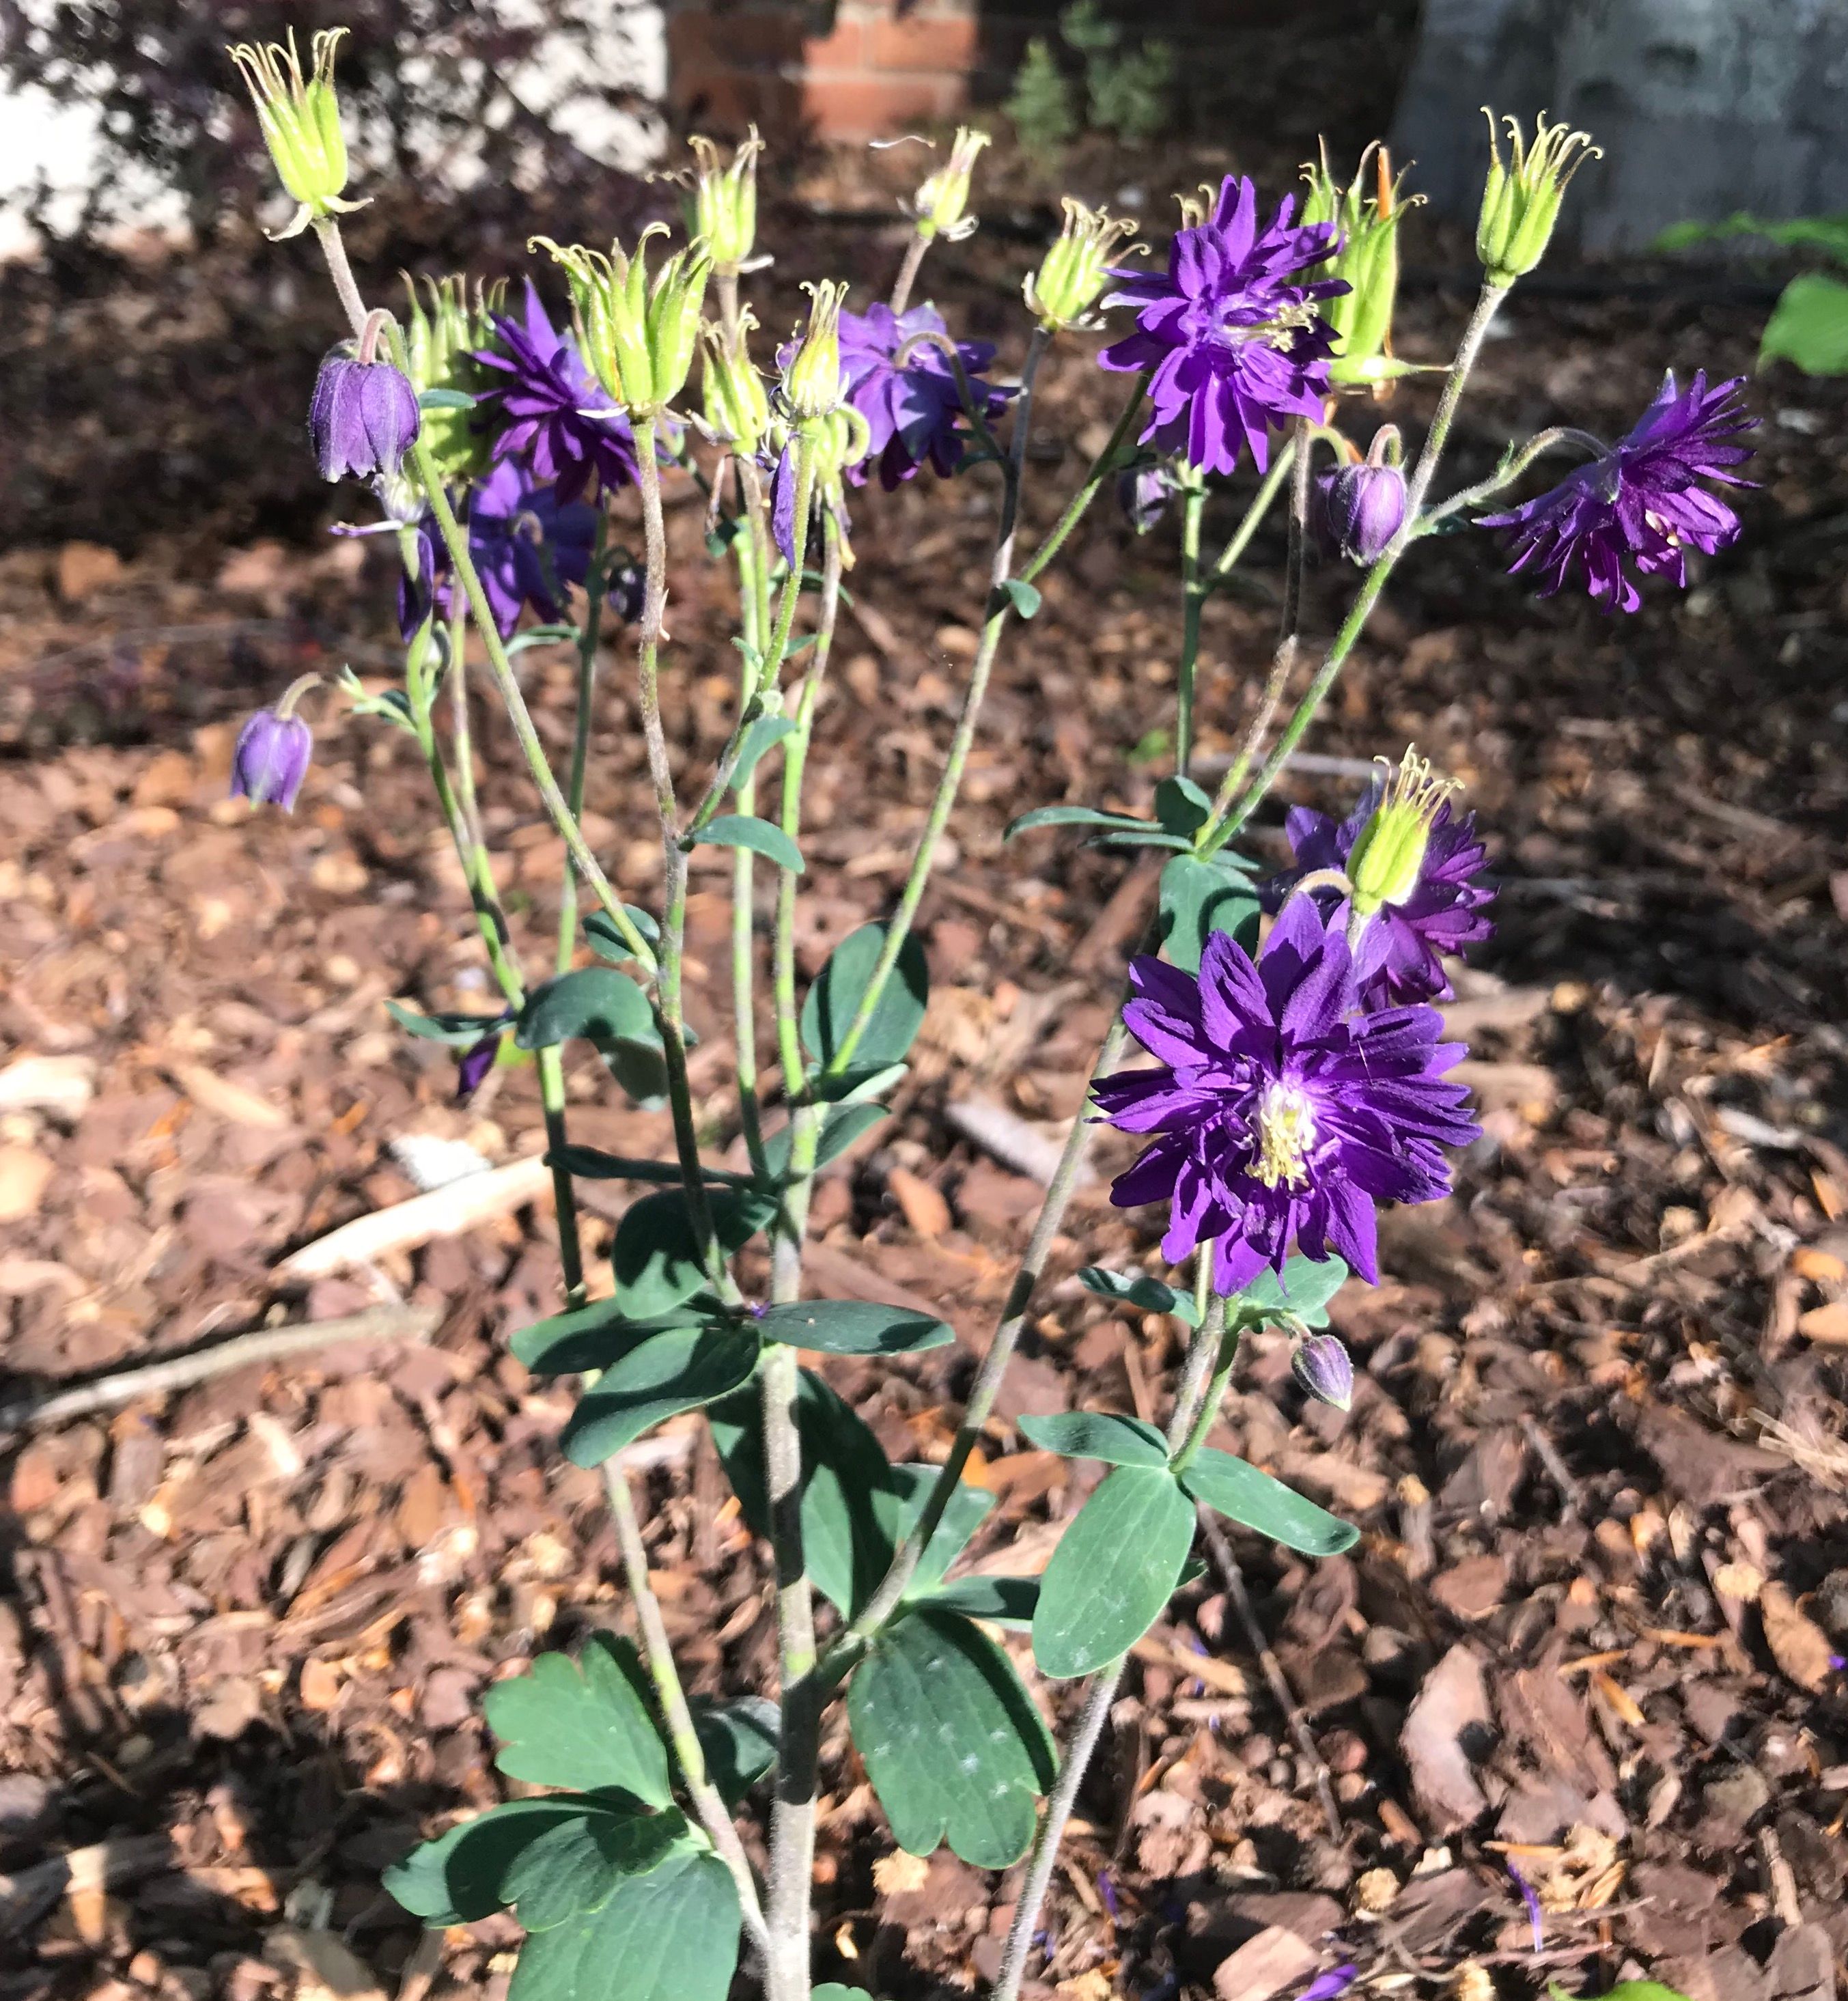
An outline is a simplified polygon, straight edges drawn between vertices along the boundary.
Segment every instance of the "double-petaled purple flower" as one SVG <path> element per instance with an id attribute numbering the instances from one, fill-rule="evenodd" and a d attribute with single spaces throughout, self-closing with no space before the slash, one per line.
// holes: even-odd
<path id="1" fill-rule="evenodd" d="M 625 415 L 609 409 L 609 398 L 592 378 L 570 334 L 555 330 L 531 280 L 527 281 L 523 315 L 497 317 L 493 322 L 498 347 L 480 350 L 475 359 L 508 378 L 503 385 L 483 393 L 482 408 L 497 412 L 503 426 L 494 446 L 497 459 L 524 457 L 537 482 L 555 486 L 559 500 L 568 503 L 580 499 L 594 476 L 605 490 L 635 482 L 638 468 L 632 431 Z"/>
<path id="2" fill-rule="evenodd" d="M 1314 304 L 1350 290 L 1345 280 L 1302 277 L 1338 248 L 1333 224 L 1292 226 L 1295 200 L 1284 199 L 1268 226 L 1258 228 L 1256 186 L 1248 179 L 1227 176 L 1211 216 L 1176 233 L 1165 273 L 1118 269 L 1120 287 L 1104 304 L 1135 308 L 1138 329 L 1099 355 L 1103 367 L 1125 372 L 1153 371 L 1150 391 L 1154 416 L 1141 440 L 1184 454 L 1197 469 L 1230 474 L 1244 444 L 1260 470 L 1268 464 L 1269 433 L 1292 416 L 1321 417 L 1336 337 Z"/>
<path id="3" fill-rule="evenodd" d="M 839 317 L 840 357 L 847 398 L 866 419 L 872 439 L 865 458 L 847 475 L 858 484 L 865 482 L 867 467 L 876 462 L 882 485 L 889 491 L 927 461 L 941 477 L 953 475 L 964 454 L 968 433 L 959 387 L 948 357 L 935 340 L 921 340 L 900 360 L 900 353 L 921 334 L 948 337 L 945 321 L 934 308 L 925 303 L 897 315 L 884 303 L 876 303 L 863 315 L 843 310 Z M 985 420 L 994 421 L 1014 392 L 980 379 L 996 353 L 990 343 L 958 341 L 956 351 Z"/>
<path id="4" fill-rule="evenodd" d="M 1466 1053 L 1463 1045 L 1441 1043 L 1442 1020 L 1429 1006 L 1364 1010 L 1346 940 L 1305 895 L 1289 902 L 1256 962 L 1224 933 L 1209 936 L 1197 978 L 1151 956 L 1133 961 L 1126 1022 L 1160 1066 L 1121 1073 L 1098 1084 L 1094 1095 L 1105 1118 L 1122 1129 L 1157 1135 L 1147 1152 L 1113 1185 L 1112 1200 L 1121 1207 L 1165 1199 L 1171 1207 L 1162 1255 L 1177 1263 L 1206 1241 L 1215 1244 L 1213 1284 L 1222 1294 L 1236 1293 L 1267 1267 L 1280 1272 L 1292 1241 L 1312 1260 L 1337 1254 L 1369 1282 L 1376 1280 L 1376 1201 L 1430 1201 L 1449 1192 L 1451 1174 L 1442 1148 L 1468 1143 L 1479 1132 L 1465 1108 L 1466 1089 L 1445 1076 Z"/>
<path id="5" fill-rule="evenodd" d="M 1627 557 L 1641 572 L 1668 574 L 1685 587 L 1686 549 L 1711 553 L 1736 541 L 1742 525 L 1730 506 L 1699 482 L 1751 485 L 1730 469 L 1751 457 L 1752 448 L 1732 441 L 1757 424 L 1740 398 L 1741 378 L 1708 388 L 1704 371 L 1681 392 L 1671 370 L 1648 412 L 1626 437 L 1546 493 L 1509 511 L 1478 517 L 1479 525 L 1514 530 L 1516 573 L 1533 563 L 1543 581 L 1542 595 L 1554 595 L 1566 582 L 1575 559 L 1582 562 L 1587 590 L 1593 599 L 1627 612 L 1639 608 L 1641 596 L 1624 566 Z"/>
<path id="6" fill-rule="evenodd" d="M 1455 818 L 1447 801 L 1433 812 L 1415 886 L 1400 900 L 1384 902 L 1368 924 L 1359 947 L 1358 974 L 1363 1001 L 1369 1005 L 1397 1006 L 1450 997 L 1451 988 L 1442 960 L 1492 936 L 1495 925 L 1486 914 L 1496 892 L 1481 875 L 1488 858 L 1471 813 Z M 1345 871 L 1386 787 L 1377 780 L 1345 822 L 1304 806 L 1291 809 L 1286 821 L 1295 866 L 1265 886 L 1265 901 L 1278 908 L 1306 875 Z M 1339 897 L 1338 889 L 1310 889 L 1300 901 L 1316 896 L 1327 908 Z M 1336 922 L 1346 924 L 1349 906 L 1343 897 L 1336 904 Z"/>
<path id="7" fill-rule="evenodd" d="M 527 605 L 545 621 L 560 620 L 569 609 L 566 586 L 586 583 L 596 534 L 597 510 L 586 503 L 562 503 L 554 486 L 534 483 L 512 461 L 503 461 L 470 493 L 467 524 L 470 553 L 501 636 L 510 635 Z M 398 606 L 400 628 L 407 644 L 433 607 L 447 616 L 454 586 L 447 553 L 432 519 L 426 515 L 414 530 L 415 569 L 400 574 Z M 634 595 L 625 586 L 620 597 L 613 593 L 610 602 L 626 618 Z"/>

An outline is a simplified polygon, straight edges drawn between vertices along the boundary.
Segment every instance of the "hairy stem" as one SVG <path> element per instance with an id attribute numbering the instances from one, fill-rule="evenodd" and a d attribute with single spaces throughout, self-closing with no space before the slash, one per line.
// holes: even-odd
<path id="1" fill-rule="evenodd" d="M 1047 1804 L 1013 1917 L 991 2001 L 1017 2001 L 1057 1852 L 1122 1679 L 1126 1655 L 1101 1671 L 1086 1699 Z M 1165 1436 L 1171 1452 L 1182 1451 L 1199 1419 L 1224 1341 L 1227 1302 L 1216 1296 L 1193 1335 Z M 1203 1243 L 1197 1255 L 1210 1262 L 1214 1245 Z"/>
<path id="2" fill-rule="evenodd" d="M 905 312 L 914 285 L 932 239 L 921 234 L 914 234 L 895 280 L 889 301 L 890 309 L 896 316 Z"/>
<path id="3" fill-rule="evenodd" d="M 754 854 L 741 845 L 733 851 L 731 917 L 732 978 L 735 1058 L 741 1125 L 753 1174 L 767 1179 L 769 1166 L 764 1149 L 758 1086 L 755 980 Z M 760 646 L 764 627 L 760 620 L 756 541 L 748 524 L 733 545 L 740 581 L 741 630 L 748 643 Z M 756 778 L 753 772 L 736 790 L 740 813 L 751 816 L 756 812 Z M 755 675 L 748 658 L 740 663 L 740 708 L 747 701 Z"/>
<path id="4" fill-rule="evenodd" d="M 736 1883 L 746 1931 L 760 1951 L 767 1953 L 767 1933 L 755 1881 L 733 1818 L 709 1778 L 703 1752 L 675 1663 L 658 1598 L 649 1582 L 647 1558 L 626 1474 L 616 1456 L 604 1463 L 604 1478 L 627 1582 L 635 1606 L 645 1664 L 650 1676 L 677 1761 L 696 1813 Z"/>
<path id="5" fill-rule="evenodd" d="M 1183 604 L 1183 630 L 1177 679 L 1177 701 L 1175 758 L 1177 776 L 1188 777 L 1193 749 L 1195 683 L 1203 605 L 1208 587 L 1202 580 L 1199 561 L 1202 522 L 1207 495 L 1203 482 L 1188 487 L 1185 494 L 1182 538 Z"/>

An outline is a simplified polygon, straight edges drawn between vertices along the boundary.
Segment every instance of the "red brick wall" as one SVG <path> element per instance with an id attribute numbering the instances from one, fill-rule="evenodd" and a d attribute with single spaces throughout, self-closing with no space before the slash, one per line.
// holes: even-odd
<path id="1" fill-rule="evenodd" d="M 978 35 L 974 0 L 915 0 L 901 10 L 897 0 L 839 0 L 831 33 L 813 33 L 813 9 L 781 0 L 682 0 L 670 11 L 667 26 L 670 100 L 676 109 L 720 133 L 738 133 L 754 120 L 770 137 L 785 137 L 804 130 L 824 137 L 861 139 L 892 135 L 917 124 L 952 118 L 966 101 L 968 75 L 977 60 Z"/>

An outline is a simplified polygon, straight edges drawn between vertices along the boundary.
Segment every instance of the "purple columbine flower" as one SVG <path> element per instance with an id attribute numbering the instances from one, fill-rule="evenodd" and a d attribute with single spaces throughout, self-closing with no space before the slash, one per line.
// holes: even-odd
<path id="1" fill-rule="evenodd" d="M 1318 1976 L 1297 1998 L 1297 2001 L 1333 2001 L 1351 1985 L 1357 1978 L 1359 1971 L 1357 1964 L 1350 1963 L 1342 1965 Z"/>
<path id="2" fill-rule="evenodd" d="M 1471 812 L 1456 819 L 1447 800 L 1433 814 L 1416 887 L 1402 901 L 1383 903 L 1363 934 L 1359 973 L 1364 1004 L 1393 1006 L 1450 997 L 1452 990 L 1442 960 L 1491 936 L 1495 927 L 1486 914 L 1496 892 L 1480 878 L 1487 856 Z M 1291 808 L 1286 821 L 1295 866 L 1265 886 L 1264 901 L 1279 908 L 1304 875 L 1324 871 L 1345 871 L 1357 842 L 1387 787 L 1383 778 L 1376 781 L 1349 819 L 1338 823 L 1324 813 L 1304 807 Z M 1336 909 L 1336 920 L 1345 927 L 1349 908 L 1344 898 Z M 1309 890 L 1326 903 L 1339 893 Z"/>
<path id="3" fill-rule="evenodd" d="M 1111 1191 L 1119 1207 L 1166 1199 L 1171 1207 L 1162 1255 L 1178 1263 L 1203 1242 L 1215 1242 L 1213 1284 L 1222 1294 L 1237 1293 L 1266 1267 L 1281 1272 L 1292 1241 L 1312 1260 L 1337 1254 L 1369 1282 L 1376 1282 L 1375 1201 L 1423 1202 L 1448 1193 L 1451 1174 L 1442 1147 L 1468 1143 L 1480 1131 L 1464 1108 L 1467 1091 L 1444 1076 L 1467 1053 L 1463 1045 L 1440 1043 L 1441 1018 L 1424 1005 L 1364 1012 L 1348 945 L 1307 895 L 1289 900 L 1256 962 L 1225 933 L 1209 937 L 1197 978 L 1152 956 L 1134 959 L 1125 1021 L 1160 1066 L 1119 1072 L 1093 1093 L 1103 1117 L 1122 1129 L 1157 1136 Z"/>
<path id="4" fill-rule="evenodd" d="M 329 352 L 321 364 L 311 399 L 308 422 L 311 441 L 322 476 L 330 482 L 345 477 L 395 477 L 405 454 L 419 434 L 421 420 L 416 392 L 407 377 L 388 361 L 358 360 L 344 345 Z"/>
<path id="5" fill-rule="evenodd" d="M 1297 1383 L 1310 1397 L 1345 1412 L 1351 1408 L 1354 1382 L 1353 1363 L 1343 1342 L 1334 1335 L 1317 1333 L 1302 1340 L 1292 1356 L 1292 1372 Z"/>
<path id="6" fill-rule="evenodd" d="M 940 476 L 951 476 L 963 458 L 968 433 L 959 387 L 947 357 L 935 343 L 921 342 L 898 366 L 899 353 L 921 333 L 948 335 L 943 317 L 927 303 L 896 315 L 884 303 L 875 303 L 864 315 L 842 310 L 838 322 L 842 378 L 848 399 L 867 419 L 872 440 L 865 458 L 848 475 L 857 484 L 865 483 L 867 468 L 876 461 L 882 483 L 888 491 L 912 477 L 927 460 Z M 1015 392 L 981 380 L 996 351 L 990 343 L 959 342 L 955 347 L 985 419 L 994 420 Z"/>
<path id="7" fill-rule="evenodd" d="M 1244 444 L 1259 470 L 1268 464 L 1269 431 L 1293 416 L 1320 419 L 1336 336 L 1313 304 L 1351 289 L 1340 279 L 1305 280 L 1300 274 L 1331 256 L 1338 246 L 1334 224 L 1291 226 L 1296 201 L 1286 197 L 1262 231 L 1257 224 L 1255 183 L 1227 176 L 1210 218 L 1177 231 L 1165 274 L 1118 267 L 1121 287 L 1103 302 L 1136 309 L 1138 329 L 1100 353 L 1100 365 L 1119 372 L 1154 371 L 1150 391 L 1154 415 L 1140 441 L 1182 454 L 1196 469 L 1230 474 Z"/>
<path id="8" fill-rule="evenodd" d="M 1547 492 L 1509 511 L 1477 517 L 1477 525 L 1515 531 L 1515 573 L 1533 563 L 1543 581 L 1541 595 L 1554 595 L 1566 582 L 1575 558 L 1582 559 L 1587 589 L 1594 600 L 1629 613 L 1639 608 L 1641 597 L 1623 565 L 1627 556 L 1640 572 L 1668 574 L 1685 588 L 1687 548 L 1711 554 L 1736 541 L 1742 525 L 1731 507 L 1699 481 L 1745 486 L 1754 484 L 1728 469 L 1751 457 L 1753 447 L 1730 441 L 1757 425 L 1738 394 L 1743 378 L 1732 378 L 1709 388 L 1702 371 L 1683 393 L 1670 370 L 1649 409 L 1628 435 Z"/>
<path id="9" fill-rule="evenodd" d="M 580 500 L 594 475 L 605 490 L 635 482 L 638 469 L 632 430 L 621 412 L 607 411 L 610 398 L 590 375 L 570 334 L 555 330 L 534 285 L 528 280 L 522 318 L 498 316 L 493 322 L 499 348 L 479 350 L 475 359 L 509 378 L 503 386 L 483 392 L 482 407 L 496 405 L 504 426 L 495 444 L 495 456 L 503 461 L 516 454 L 527 458 L 536 482 L 555 485 L 561 503 Z"/>
<path id="10" fill-rule="evenodd" d="M 506 1025 L 503 1021 L 458 1056 L 455 1102 L 465 1105 L 479 1088 L 496 1063 Z"/>
<path id="11" fill-rule="evenodd" d="M 291 689 L 274 710 L 263 708 L 249 717 L 241 730 L 234 750 L 230 796 L 245 796 L 255 804 L 273 803 L 291 813 L 311 759 L 313 738 L 308 722 L 290 712 L 297 689 Z"/>
<path id="12" fill-rule="evenodd" d="M 472 493 L 468 516 L 469 548 L 501 635 L 511 634 L 528 604 L 543 621 L 560 620 L 568 609 L 564 586 L 585 583 L 596 534 L 597 510 L 586 503 L 562 503 L 553 486 L 534 483 L 513 462 L 503 460 Z"/>
<path id="13" fill-rule="evenodd" d="M 1312 521 L 1319 541 L 1328 553 L 1338 554 L 1363 566 L 1370 566 L 1383 554 L 1404 522 L 1408 503 L 1404 472 L 1398 464 L 1362 462 L 1331 468 L 1316 475 Z"/>

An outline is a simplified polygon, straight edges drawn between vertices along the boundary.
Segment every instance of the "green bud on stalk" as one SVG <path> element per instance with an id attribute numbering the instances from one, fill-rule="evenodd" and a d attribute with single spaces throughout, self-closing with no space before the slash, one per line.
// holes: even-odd
<path id="1" fill-rule="evenodd" d="M 918 189 L 910 204 L 918 236 L 927 241 L 939 236 L 954 242 L 971 234 L 977 226 L 977 218 L 966 213 L 973 168 L 981 150 L 990 143 L 990 134 L 973 128 L 959 127 L 946 164 L 928 176 Z"/>
<path id="2" fill-rule="evenodd" d="M 1384 906 L 1403 903 L 1418 886 L 1434 819 L 1456 785 L 1456 781 L 1434 777 L 1430 764 L 1409 746 L 1404 757 L 1386 776 L 1380 800 L 1355 842 L 1347 867 L 1356 915 L 1363 920 L 1372 918 Z"/>
<path id="3" fill-rule="evenodd" d="M 1065 220 L 1060 236 L 1048 250 L 1038 272 L 1028 277 L 1022 287 L 1025 304 L 1048 331 L 1057 331 L 1081 324 L 1109 280 L 1112 260 L 1136 230 L 1133 221 L 1110 218 L 1104 211 L 1093 211 L 1070 197 L 1063 197 Z"/>
<path id="4" fill-rule="evenodd" d="M 315 33 L 311 45 L 311 69 L 305 78 L 292 29 L 284 44 L 237 44 L 227 50 L 249 88 L 265 141 L 284 187 L 299 204 L 297 214 L 276 240 L 295 235 L 312 221 L 364 205 L 341 199 L 349 175 L 348 156 L 332 74 L 338 45 L 346 29 L 337 28 Z"/>
<path id="5" fill-rule="evenodd" d="M 1353 180 L 1343 190 L 1332 180 L 1324 145 L 1317 162 L 1303 169 L 1308 188 L 1300 219 L 1303 224 L 1333 224 L 1342 246 L 1318 274 L 1347 281 L 1350 291 L 1320 302 L 1318 309 L 1340 337 L 1342 346 L 1331 364 L 1331 379 L 1338 385 L 1381 385 L 1411 369 L 1391 355 L 1391 330 L 1399 270 L 1397 234 L 1405 210 L 1422 197 L 1401 198 L 1402 175 L 1394 179 L 1387 150 L 1376 141 L 1363 151 Z M 1374 191 L 1364 193 L 1369 164 L 1373 167 Z"/>
<path id="6" fill-rule="evenodd" d="M 567 272 L 586 359 L 600 385 L 631 418 L 654 418 L 677 396 L 685 385 L 698 341 L 705 288 L 713 264 L 703 239 L 672 254 L 651 278 L 646 264 L 648 238 L 668 232 L 659 222 L 644 229 L 632 258 L 615 243 L 607 255 L 577 245 L 564 246 L 545 236 L 531 238 L 528 248 L 545 248 Z"/>
<path id="7" fill-rule="evenodd" d="M 1540 114 L 1531 144 L 1527 144 L 1516 119 L 1505 119 L 1512 149 L 1511 162 L 1503 165 L 1494 113 L 1484 106 L 1490 125 L 1491 157 L 1477 232 L 1477 251 L 1489 284 L 1505 287 L 1535 268 L 1543 257 L 1555 225 L 1566 187 L 1585 159 L 1603 156 L 1586 133 L 1570 130 L 1564 122 L 1550 126 Z"/>
<path id="8" fill-rule="evenodd" d="M 755 455 L 769 426 L 771 411 L 764 381 L 749 358 L 747 345 L 749 334 L 756 323 L 747 307 L 740 312 L 740 339 L 735 353 L 728 344 L 722 329 L 710 322 L 702 327 L 704 412 L 707 426 L 715 437 L 729 444 L 739 456 Z"/>
<path id="9" fill-rule="evenodd" d="M 475 351 L 489 346 L 494 337 L 493 319 L 503 307 L 504 283 L 476 288 L 471 299 L 466 278 L 455 275 L 423 280 L 423 290 L 405 274 L 409 304 L 404 329 L 410 378 L 419 394 L 436 388 L 475 396 L 485 387 L 485 371 L 473 357 Z M 422 411 L 422 433 L 440 468 L 451 480 L 477 477 L 486 467 L 490 441 L 470 408 L 426 408 Z"/>
<path id="10" fill-rule="evenodd" d="M 721 167 L 719 149 L 710 138 L 695 134 L 688 142 L 698 163 L 691 177 L 691 199 L 688 205 L 688 233 L 705 241 L 715 270 L 735 273 L 750 256 L 754 245 L 757 206 L 757 162 L 764 144 L 753 124 L 747 140 L 736 148 L 729 165 Z"/>
<path id="11" fill-rule="evenodd" d="M 844 400 L 839 336 L 839 312 L 847 288 L 844 283 L 825 281 L 803 285 L 812 300 L 808 328 L 796 336 L 795 350 L 781 375 L 781 399 L 791 418 L 800 426 L 834 414 Z"/>

